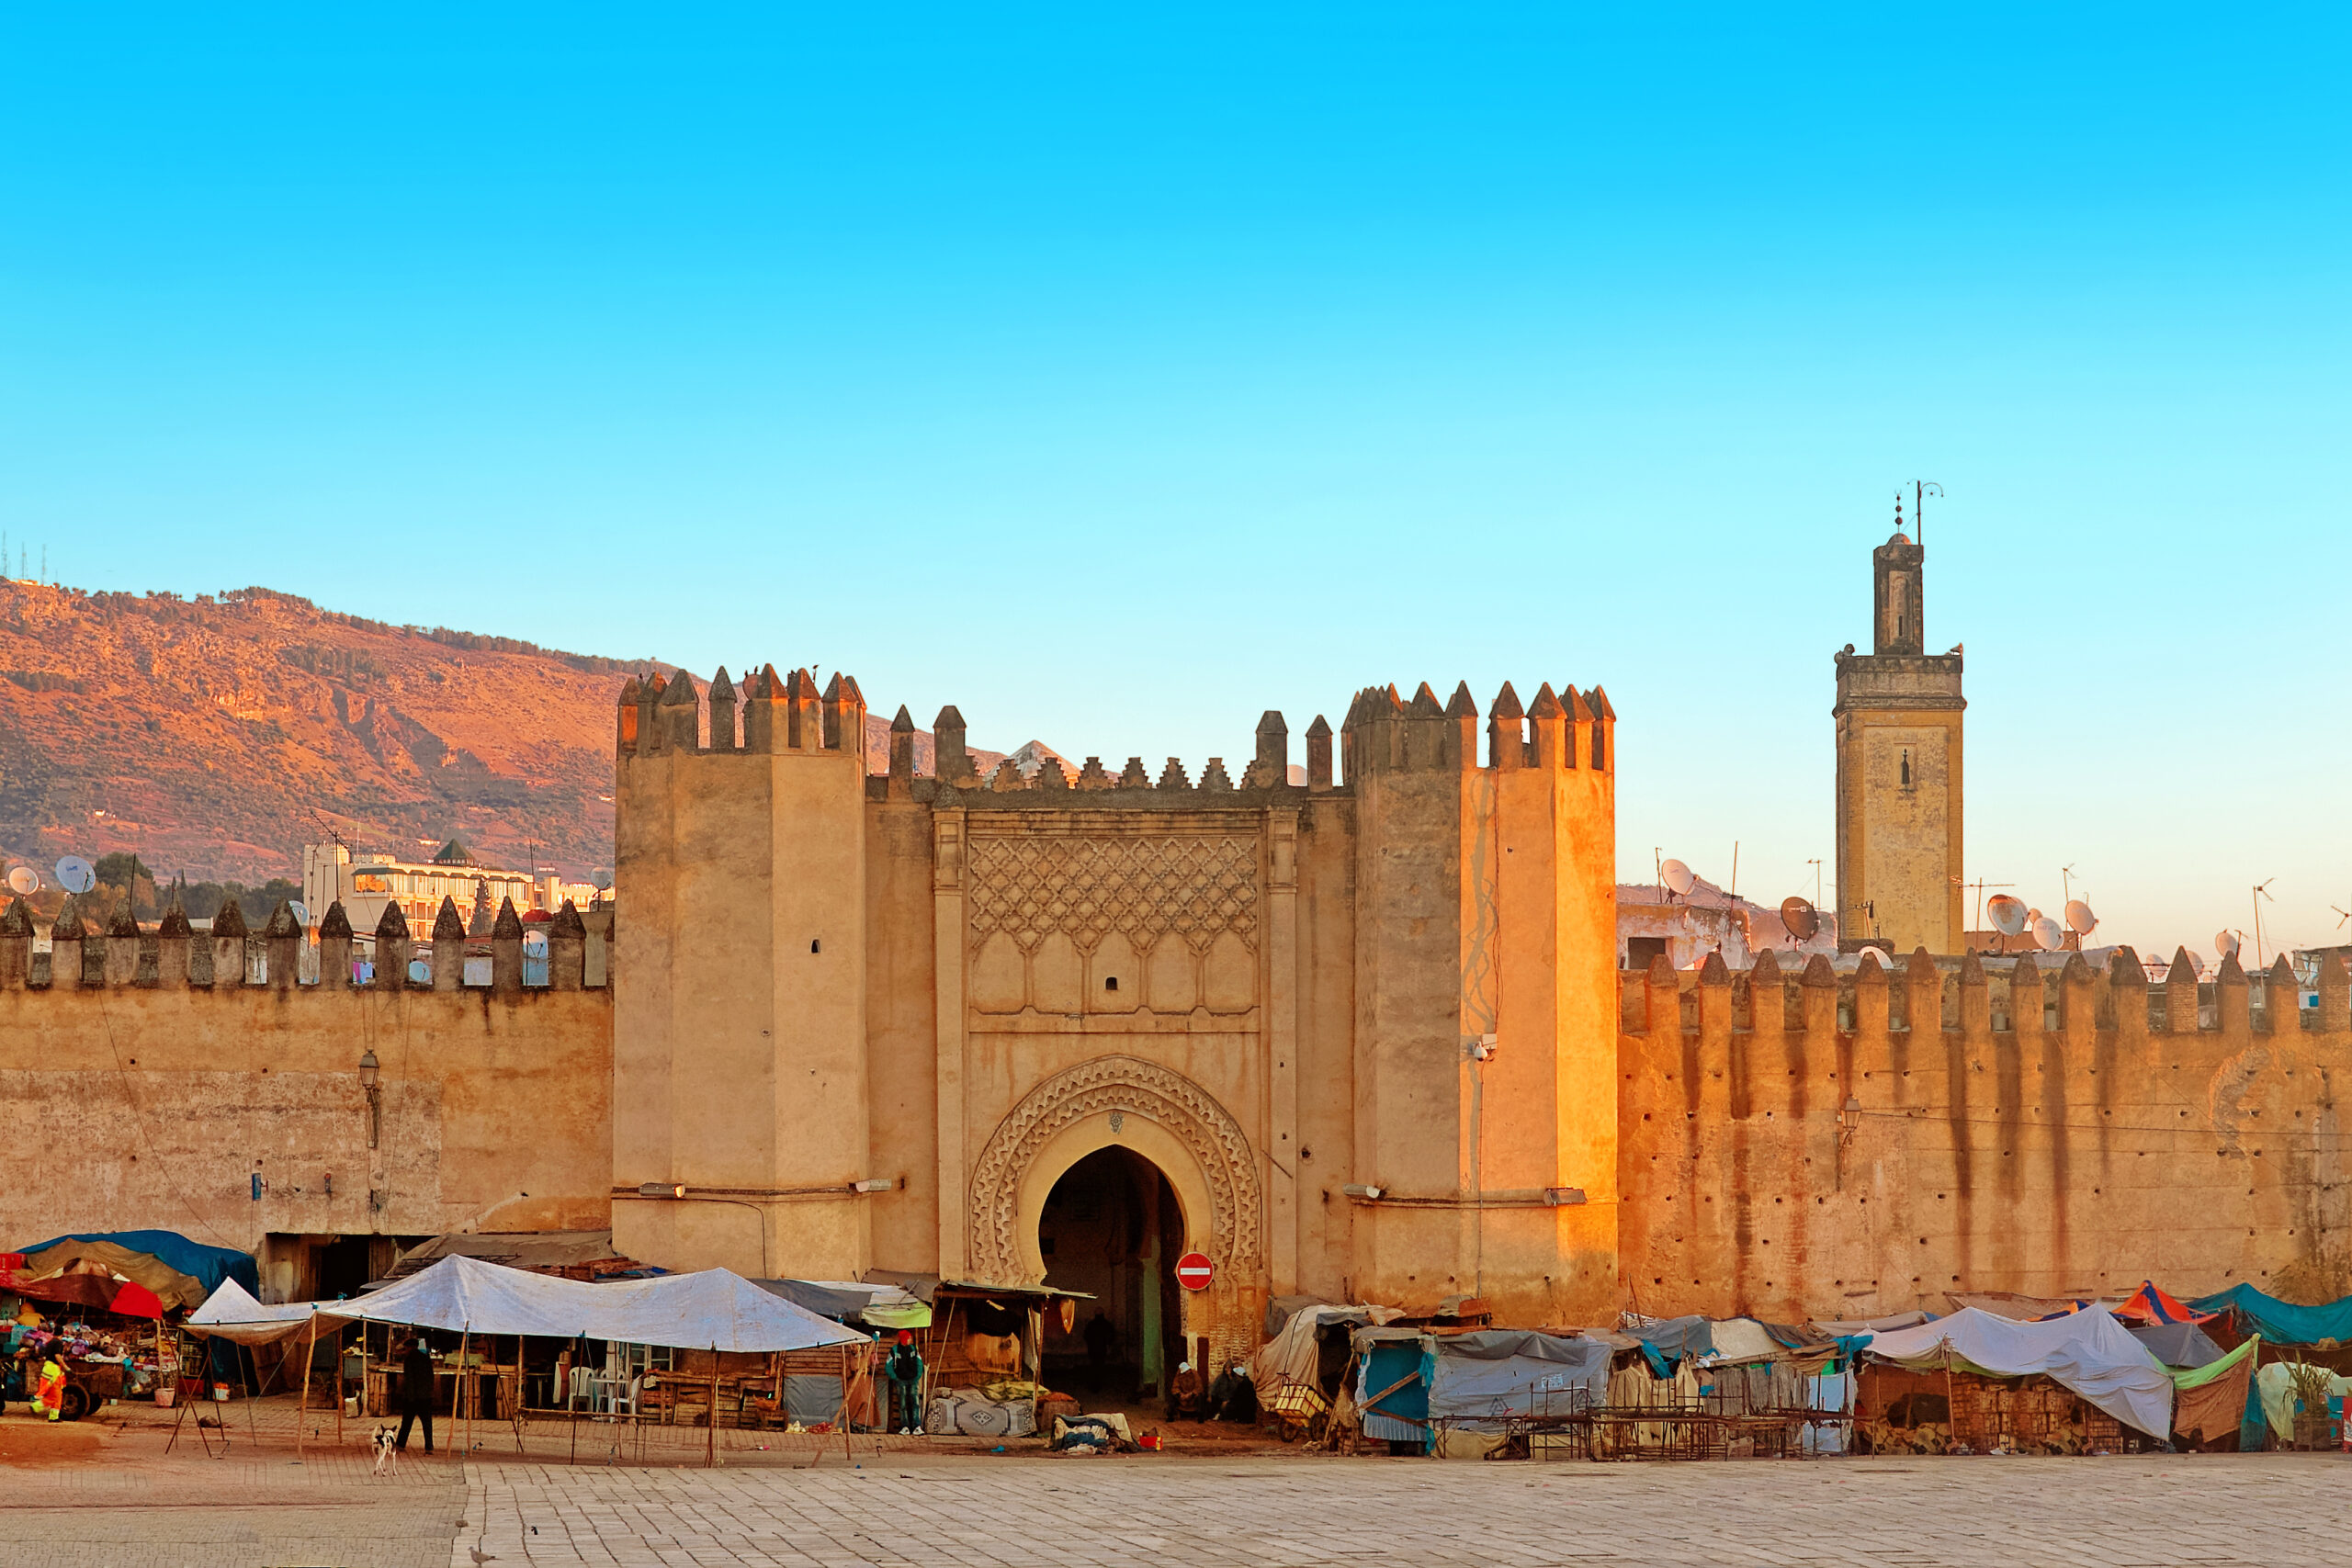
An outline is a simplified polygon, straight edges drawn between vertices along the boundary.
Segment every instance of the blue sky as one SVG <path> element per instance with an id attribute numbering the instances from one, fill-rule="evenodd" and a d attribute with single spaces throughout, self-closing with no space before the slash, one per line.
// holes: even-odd
<path id="1" fill-rule="evenodd" d="M 878 707 L 960 705 L 984 745 L 1038 738 L 1072 755 L 1245 756 L 1261 709 L 1338 716 L 1360 684 L 1605 682 L 1622 716 L 1621 867 L 1638 876 L 1663 849 L 1765 898 L 1803 890 L 1831 851 L 1831 652 L 1867 638 L 1868 548 L 1887 535 L 1897 484 L 1930 479 L 1928 636 L 1969 649 L 1968 870 L 2053 908 L 2069 863 L 2118 939 L 2165 949 L 2250 923 L 2248 886 L 2274 876 L 2273 938 L 2325 941 L 2352 894 L 2344 645 L 2348 253 L 2345 14 L 2318 7 L 1393 8 L 707 9 L 413 7 L 354 18 L 305 8 L 17 10 L 0 33 L 0 517 L 70 584 L 193 592 L 259 582 L 356 613 L 710 667 L 762 660 L 849 668 Z"/>

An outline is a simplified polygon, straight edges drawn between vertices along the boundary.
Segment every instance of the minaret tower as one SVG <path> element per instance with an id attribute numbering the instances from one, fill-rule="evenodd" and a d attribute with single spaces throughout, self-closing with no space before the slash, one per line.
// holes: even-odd
<path id="1" fill-rule="evenodd" d="M 1923 549 L 1904 529 L 1899 498 L 1894 536 L 1873 552 L 1873 651 L 1858 655 L 1850 643 L 1836 656 L 1838 930 L 1842 951 L 1876 942 L 1904 954 L 1921 945 L 1937 953 L 1959 953 L 1964 945 L 1962 869 L 1962 698 L 1961 648 L 1938 655 L 1925 653 Z"/>

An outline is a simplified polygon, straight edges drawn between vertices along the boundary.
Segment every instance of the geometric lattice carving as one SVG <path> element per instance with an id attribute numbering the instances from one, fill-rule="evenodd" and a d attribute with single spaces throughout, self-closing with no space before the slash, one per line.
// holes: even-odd
<path id="1" fill-rule="evenodd" d="M 1262 1268 L 1262 1201 L 1253 1156 L 1240 1125 L 1202 1086 L 1170 1069 L 1136 1058 L 1112 1055 L 1080 1064 L 1046 1079 L 1018 1103 L 992 1134 L 973 1168 L 968 1215 L 969 1273 L 981 1282 L 1020 1284 L 1020 1251 L 1015 1241 L 1019 1184 L 1043 1149 L 1062 1129 L 1100 1112 L 1120 1112 L 1154 1121 L 1177 1138 L 1193 1156 L 1209 1188 L 1212 1213 L 1191 1218 L 1222 1279 L 1238 1283 L 1255 1279 Z"/>
<path id="2" fill-rule="evenodd" d="M 1223 931 L 1233 931 L 1254 951 L 1258 923 L 1257 847 L 1254 836 L 1157 835 L 974 837 L 968 844 L 967 898 L 975 942 L 998 931 L 1009 931 L 1024 950 L 1047 932 L 1066 932 L 1084 950 L 1111 931 L 1125 933 L 1143 946 L 1163 934 L 1175 933 L 1198 952 Z"/>

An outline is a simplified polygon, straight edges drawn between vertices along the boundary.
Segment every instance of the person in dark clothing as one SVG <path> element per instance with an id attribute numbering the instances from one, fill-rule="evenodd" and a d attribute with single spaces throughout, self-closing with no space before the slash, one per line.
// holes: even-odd
<path id="1" fill-rule="evenodd" d="M 1099 1307 L 1085 1327 L 1082 1334 L 1089 1356 L 1089 1388 L 1099 1391 L 1102 1386 L 1109 1356 L 1116 1342 L 1117 1331 L 1104 1311 Z"/>
<path id="2" fill-rule="evenodd" d="M 923 1430 L 921 1393 L 926 1366 L 910 1331 L 899 1330 L 894 1347 L 884 1361 L 884 1374 L 888 1385 L 889 1398 L 885 1425 L 887 1430 L 910 1435 Z"/>
<path id="3" fill-rule="evenodd" d="M 435 1370 L 422 1336 L 413 1336 L 407 1340 L 401 1364 L 400 1393 L 399 1402 L 401 1417 L 394 1446 L 404 1452 L 413 1423 L 422 1420 L 424 1452 L 434 1452 L 433 1420 L 435 1395 Z"/>
<path id="4" fill-rule="evenodd" d="M 1254 1423 L 1257 1418 L 1256 1391 L 1246 1368 L 1240 1363 L 1234 1362 L 1212 1382 L 1208 1397 L 1208 1416 L 1210 1419 L 1240 1424 Z"/>

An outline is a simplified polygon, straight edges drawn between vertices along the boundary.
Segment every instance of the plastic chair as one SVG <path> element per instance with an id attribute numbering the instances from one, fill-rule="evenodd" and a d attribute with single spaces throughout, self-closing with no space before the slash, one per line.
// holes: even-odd
<path id="1" fill-rule="evenodd" d="M 640 1373 L 630 1377 L 624 1391 L 616 1386 L 612 1389 L 607 1408 L 615 1414 L 625 1414 L 635 1417 L 639 1413 L 639 1400 L 644 1375 Z"/>

